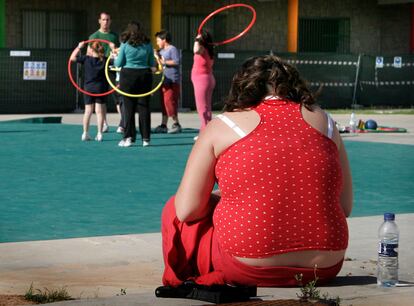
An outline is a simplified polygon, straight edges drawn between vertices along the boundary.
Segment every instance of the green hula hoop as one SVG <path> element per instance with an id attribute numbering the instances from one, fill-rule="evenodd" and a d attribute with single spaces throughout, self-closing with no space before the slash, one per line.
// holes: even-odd
<path id="1" fill-rule="evenodd" d="M 133 94 L 127 93 L 118 88 L 114 85 L 110 79 L 108 71 L 109 71 L 108 67 L 109 67 L 110 56 L 109 56 L 106 62 L 105 67 L 105 75 L 108 83 L 114 90 L 123 95 L 126 96 L 134 98 L 139 97 L 144 97 L 152 94 L 158 90 L 162 85 L 164 80 L 164 73 L 162 73 L 162 75 L 161 79 L 159 83 L 155 88 L 150 91 L 146 93 L 140 94 Z"/>

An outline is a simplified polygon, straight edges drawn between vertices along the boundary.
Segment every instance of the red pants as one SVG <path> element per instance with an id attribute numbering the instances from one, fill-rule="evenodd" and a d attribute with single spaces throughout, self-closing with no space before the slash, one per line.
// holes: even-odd
<path id="1" fill-rule="evenodd" d="M 162 90 L 162 101 L 161 105 L 162 109 L 162 113 L 163 115 L 167 115 L 169 117 L 176 116 L 177 114 L 178 107 L 178 103 L 180 92 L 180 87 L 178 83 L 172 83 L 168 84 L 163 84 L 161 88 Z"/>
<path id="2" fill-rule="evenodd" d="M 324 283 L 334 278 L 339 272 L 342 266 L 343 260 L 331 267 L 325 268 L 317 268 L 316 271 L 312 268 L 290 267 L 283 266 L 261 267 L 246 265 L 220 249 L 220 246 L 215 236 L 211 216 L 192 223 L 183 223 L 178 220 L 175 213 L 174 196 L 165 205 L 162 215 L 162 227 L 163 253 L 165 268 L 163 276 L 163 285 L 177 286 L 187 279 L 193 279 L 199 284 L 203 285 L 224 284 L 266 287 L 297 286 L 298 284 L 295 278 L 295 274 L 302 274 L 302 283 L 306 284 L 315 279 L 315 272 L 318 279 L 318 284 Z"/>

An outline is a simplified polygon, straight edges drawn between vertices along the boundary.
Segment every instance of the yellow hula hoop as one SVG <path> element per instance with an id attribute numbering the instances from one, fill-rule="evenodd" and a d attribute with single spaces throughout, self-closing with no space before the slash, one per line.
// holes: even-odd
<path id="1" fill-rule="evenodd" d="M 114 85 L 110 79 L 108 71 L 109 71 L 108 67 L 109 67 L 110 56 L 109 56 L 106 62 L 105 67 L 105 75 L 108 83 L 114 90 L 123 95 L 126 96 L 134 98 L 137 97 L 144 97 L 152 94 L 158 90 L 162 85 L 165 77 L 163 72 L 157 72 L 154 74 L 158 74 L 162 73 L 162 75 L 161 79 L 159 83 L 155 88 L 150 91 L 146 93 L 140 94 L 133 94 L 127 93 L 121 90 Z"/>

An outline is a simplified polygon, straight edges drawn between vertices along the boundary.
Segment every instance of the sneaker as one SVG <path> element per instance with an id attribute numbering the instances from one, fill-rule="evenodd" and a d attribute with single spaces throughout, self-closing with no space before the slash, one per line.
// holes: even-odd
<path id="1" fill-rule="evenodd" d="M 88 133 L 83 133 L 81 137 L 81 140 L 84 141 L 90 141 L 91 139 L 91 138 Z"/>
<path id="2" fill-rule="evenodd" d="M 145 147 L 149 146 L 150 145 L 150 141 L 145 141 L 145 139 L 142 143 L 142 146 Z"/>
<path id="3" fill-rule="evenodd" d="M 154 131 L 154 133 L 167 133 L 168 131 L 168 129 L 166 125 L 164 124 L 160 124 L 162 125 L 157 126 Z"/>
<path id="4" fill-rule="evenodd" d="M 109 126 L 106 124 L 103 125 L 102 133 L 107 133 L 109 130 Z"/>
<path id="5" fill-rule="evenodd" d="M 129 137 L 125 139 L 124 139 L 119 142 L 118 146 L 123 147 L 130 147 L 132 145 L 132 141 L 130 137 Z"/>
<path id="6" fill-rule="evenodd" d="M 117 133 L 122 134 L 124 132 L 124 128 L 120 126 L 119 126 L 116 131 Z"/>
<path id="7" fill-rule="evenodd" d="M 98 133 L 95 138 L 96 141 L 102 142 L 103 138 L 103 137 L 102 133 Z"/>
<path id="8" fill-rule="evenodd" d="M 168 129 L 168 133 L 170 134 L 181 133 L 182 129 L 180 124 L 178 123 L 174 123 L 170 129 Z"/>

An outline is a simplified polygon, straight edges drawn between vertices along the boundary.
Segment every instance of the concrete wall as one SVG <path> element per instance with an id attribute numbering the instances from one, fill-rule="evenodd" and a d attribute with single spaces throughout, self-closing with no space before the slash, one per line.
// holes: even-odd
<path id="1" fill-rule="evenodd" d="M 380 54 L 384 55 L 403 54 L 409 54 L 411 13 L 410 4 L 378 5 L 377 0 L 301 0 L 299 7 L 299 17 L 339 17 L 350 18 L 351 24 L 351 42 L 350 49 L 351 53 Z M 7 37 L 5 45 L 9 48 L 21 48 L 22 35 L 21 31 L 22 27 L 21 12 L 24 9 L 55 10 L 75 10 L 87 12 L 87 26 L 85 30 L 85 38 L 97 29 L 97 14 L 101 11 L 107 11 L 111 13 L 113 21 L 112 29 L 117 32 L 121 32 L 129 20 L 139 20 L 143 23 L 147 33 L 150 34 L 151 0 L 132 0 L 128 1 L 98 0 L 91 0 L 87 2 L 80 0 L 35 0 L 31 1 L 23 0 L 6 0 Z M 287 0 L 261 1 L 246 0 L 242 2 L 253 5 L 257 12 L 257 20 L 251 31 L 242 39 L 222 48 L 226 50 L 273 50 L 277 52 L 285 52 L 287 48 Z M 196 14 L 205 15 L 224 5 L 240 2 L 236 0 L 219 0 L 215 1 L 189 0 L 163 0 L 163 21 L 165 25 L 166 16 L 170 14 Z M 227 14 L 226 32 L 231 36 L 245 26 L 250 20 L 250 12 L 240 10 L 238 14 Z"/>
<path id="2" fill-rule="evenodd" d="M 333 1 L 319 0 L 305 1 L 301 0 L 299 8 L 299 17 L 325 17 L 350 18 L 351 30 L 351 42 L 350 49 L 351 53 L 357 53 L 390 55 L 398 53 L 405 54 L 409 54 L 410 32 L 410 5 L 406 4 L 390 5 L 381 6 L 377 5 L 377 0 L 366 0 L 362 1 L 356 0 L 331 0 Z"/>
<path id="3" fill-rule="evenodd" d="M 228 45 L 219 47 L 220 49 L 252 51 L 253 50 L 273 50 L 281 52 L 286 51 L 287 31 L 286 27 L 287 21 L 287 0 L 277 0 L 264 2 L 252 1 L 243 1 L 241 2 L 253 6 L 257 14 L 257 18 L 256 22 L 250 31 L 242 38 Z M 235 3 L 241 3 L 237 0 L 227 1 L 220 0 L 216 1 L 184 0 L 163 0 L 163 12 L 164 16 L 170 14 L 201 14 L 206 16 L 213 11 L 223 6 Z M 249 24 L 252 15 L 248 9 L 244 8 L 237 8 L 220 13 L 226 15 L 227 21 L 225 30 L 228 34 L 227 37 L 232 37 L 240 32 Z"/>
<path id="4" fill-rule="evenodd" d="M 380 6 L 380 16 L 381 38 L 379 44 L 379 49 L 381 53 L 385 55 L 408 54 L 410 49 L 410 42 L 411 20 L 411 12 L 411 4 L 402 4 L 400 5 L 386 5 Z"/>
<path id="5" fill-rule="evenodd" d="M 22 46 L 22 35 L 21 31 L 22 27 L 22 10 L 28 9 L 43 10 L 68 11 L 77 11 L 86 12 L 87 18 L 87 26 L 85 30 L 85 40 L 89 35 L 97 30 L 99 26 L 97 21 L 99 12 L 106 11 L 112 15 L 112 30 L 119 33 L 124 29 L 128 21 L 133 20 L 138 20 L 142 22 L 148 35 L 150 34 L 150 14 L 151 0 L 134 0 L 126 1 L 98 0 L 100 1 L 91 0 L 87 1 L 83 0 L 37 0 L 33 1 L 21 0 L 7 0 L 6 5 L 7 33 L 7 42 L 6 44 L 8 48 L 18 48 Z"/>

